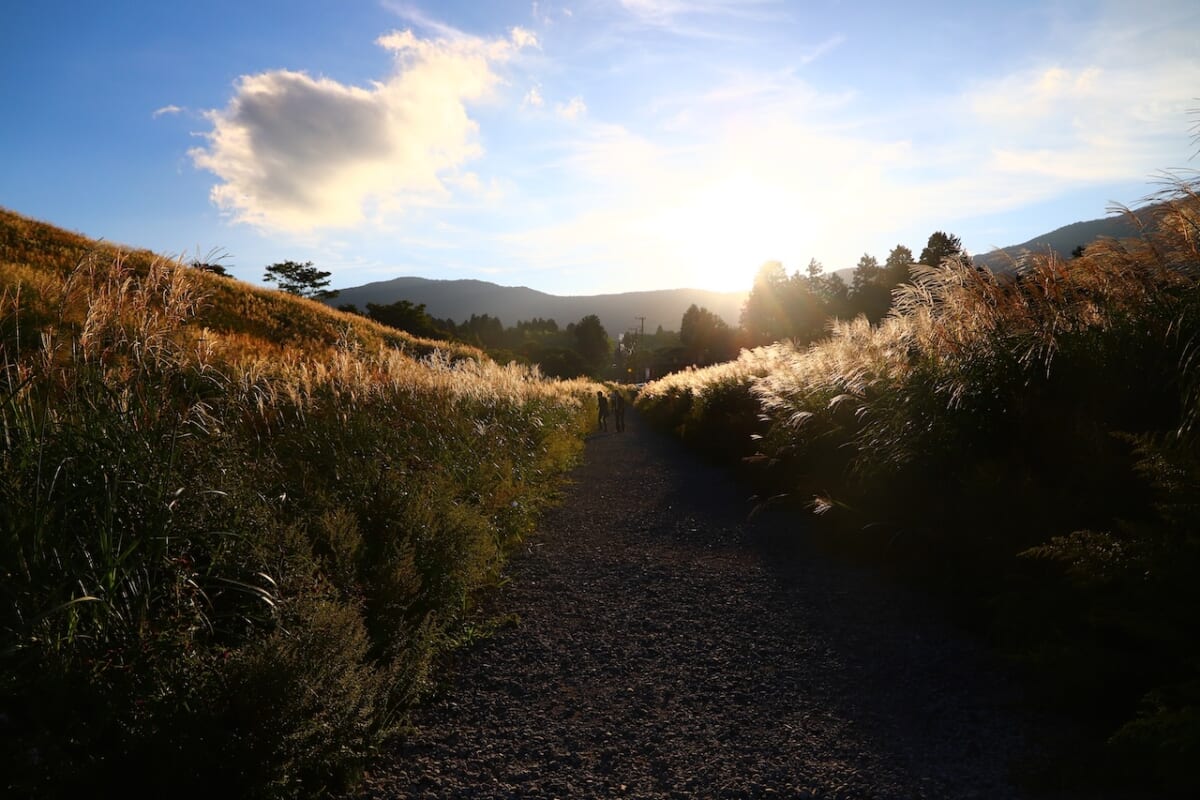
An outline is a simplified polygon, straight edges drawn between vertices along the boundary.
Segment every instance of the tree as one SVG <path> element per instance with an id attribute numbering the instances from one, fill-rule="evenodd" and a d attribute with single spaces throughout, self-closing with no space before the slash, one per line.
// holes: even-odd
<path id="1" fill-rule="evenodd" d="M 515 327 L 517 331 L 521 333 L 540 334 L 553 334 L 558 333 L 559 329 L 557 322 L 553 318 L 545 319 L 538 317 L 524 321 L 518 321 Z"/>
<path id="2" fill-rule="evenodd" d="M 610 348 L 607 332 L 602 325 L 598 316 L 593 314 L 585 316 L 577 323 L 569 323 L 567 332 L 572 338 L 575 350 L 583 360 L 591 373 L 596 374 L 605 366 Z"/>
<path id="3" fill-rule="evenodd" d="M 284 261 L 266 267 L 263 278 L 264 282 L 277 283 L 282 291 L 295 295 L 317 299 L 330 299 L 338 295 L 339 291 L 327 289 L 332 273 L 318 270 L 311 261 L 302 264 L 292 261 Z"/>
<path id="4" fill-rule="evenodd" d="M 806 276 L 809 280 L 814 282 L 818 280 L 824 271 L 824 267 L 822 263 L 815 258 L 811 258 L 809 263 L 806 268 Z"/>
<path id="5" fill-rule="evenodd" d="M 481 315 L 473 314 L 457 328 L 459 336 L 483 348 L 497 348 L 505 344 L 504 328 L 500 319 L 485 313 Z"/>
<path id="6" fill-rule="evenodd" d="M 957 236 L 940 231 L 936 231 L 930 237 L 920 256 L 919 263 L 935 267 L 939 266 L 948 258 L 959 257 L 966 263 L 970 263 L 969 256 L 963 248 L 961 239 Z"/>
<path id="7" fill-rule="evenodd" d="M 860 259 L 853 274 L 849 305 L 852 315 L 864 315 L 873 324 L 878 323 L 887 313 L 891 305 L 891 291 L 896 284 L 891 279 L 891 273 L 879 264 L 876 258 L 865 253 Z M 907 265 L 902 269 L 907 275 Z"/>
<path id="8" fill-rule="evenodd" d="M 851 290 L 854 294 L 858 294 L 867 286 L 878 283 L 882 273 L 882 269 L 874 256 L 864 253 L 858 262 L 852 275 Z"/>
<path id="9" fill-rule="evenodd" d="M 890 288 L 905 282 L 909 279 L 911 266 L 917 263 L 910 248 L 898 244 L 890 253 L 884 265 L 884 283 Z"/>
<path id="10" fill-rule="evenodd" d="M 431 338 L 446 338 L 446 332 L 440 330 L 432 318 L 426 313 L 425 304 L 414 304 L 406 299 L 390 304 L 367 303 L 367 316 L 381 323 L 420 337 Z"/>
<path id="11" fill-rule="evenodd" d="M 734 355 L 733 332 L 719 316 L 705 308 L 692 304 L 683 315 L 679 336 L 684 349 L 684 359 L 696 365 L 707 365 L 715 362 L 731 360 Z"/>
<path id="12" fill-rule="evenodd" d="M 820 337 L 824 330 L 824 320 L 833 317 L 845 317 L 849 310 L 849 288 L 842 277 L 835 272 L 826 273 L 822 264 L 814 258 L 810 260 L 807 270 L 807 286 L 817 302 L 819 309 L 816 314 L 822 321 L 820 327 L 815 330 L 814 338 Z M 812 327 L 805 325 L 801 327 Z"/>
<path id="13" fill-rule="evenodd" d="M 223 277 L 231 277 L 230 274 L 223 265 L 213 262 L 196 261 L 191 262 L 190 266 L 195 269 L 217 275 Z"/>
<path id="14" fill-rule="evenodd" d="M 791 320 L 786 308 L 788 296 L 791 292 L 791 282 L 780 261 L 768 261 L 761 266 L 756 275 L 752 289 L 741 310 L 740 324 L 749 345 L 755 346 L 781 340 L 791 335 Z"/>

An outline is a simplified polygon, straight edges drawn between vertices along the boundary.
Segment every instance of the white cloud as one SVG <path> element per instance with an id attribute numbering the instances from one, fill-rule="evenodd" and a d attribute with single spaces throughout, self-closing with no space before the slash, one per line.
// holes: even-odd
<path id="1" fill-rule="evenodd" d="M 1084 62 L 1077 66 L 1055 63 L 1021 71 L 979 84 L 963 99 L 991 146 L 991 168 L 1003 173 L 1021 174 L 1078 183 L 1128 179 L 1168 166 L 1156 162 L 1172 140 L 1184 141 L 1188 110 L 1196 104 L 1191 87 L 1200 86 L 1200 61 L 1164 56 L 1129 64 Z"/>
<path id="2" fill-rule="evenodd" d="M 152 112 L 152 118 L 158 118 L 165 115 L 173 115 L 181 113 L 184 109 L 179 106 L 171 104 L 159 108 Z"/>
<path id="3" fill-rule="evenodd" d="M 845 36 L 839 34 L 831 37 L 804 52 L 800 58 L 800 63 L 806 65 L 816 61 L 843 44 L 846 40 Z"/>
<path id="4" fill-rule="evenodd" d="M 540 44 L 536 35 L 532 31 L 516 26 L 511 29 L 510 33 L 511 41 L 518 49 L 526 47 L 539 48 Z"/>
<path id="5" fill-rule="evenodd" d="M 577 96 L 566 103 L 560 103 L 556 105 L 556 113 L 563 118 L 570 120 L 574 120 L 586 113 L 587 107 L 582 98 Z"/>
<path id="6" fill-rule="evenodd" d="M 594 118 L 580 120 L 562 170 L 561 216 L 506 238 L 527 263 L 569 267 L 586 276 L 610 264 L 625 264 L 642 285 L 746 286 L 762 260 L 781 259 L 788 269 L 800 269 L 814 256 L 831 268 L 851 267 L 865 249 L 882 259 L 897 242 L 917 248 L 934 227 L 972 227 L 970 223 L 1099 184 L 1138 183 L 1166 165 L 1160 160 L 1175 141 L 1185 145 L 1200 65 L 1150 46 L 1137 51 L 1123 39 L 1124 56 L 1090 45 L 1056 53 L 1060 61 L 1022 67 L 968 84 L 968 90 L 882 108 L 848 82 L 827 89 L 804 80 L 796 69 L 737 69 L 704 89 L 655 99 L 653 121 L 620 125 Z M 645 15 L 678 13 L 700 4 L 627 0 Z M 842 43 L 835 36 L 807 53 L 814 60 Z M 1021 240 L 968 242 L 980 250 Z M 1098 196 L 1096 215 L 1112 197 Z"/>
<path id="7" fill-rule="evenodd" d="M 381 5 L 386 9 L 407 22 L 423 30 L 429 31 L 442 38 L 451 39 L 465 38 L 467 34 L 430 16 L 413 4 L 396 0 L 383 0 Z"/>
<path id="8" fill-rule="evenodd" d="M 522 108 L 539 108 L 543 106 L 545 101 L 541 94 L 539 87 L 536 86 L 529 89 L 522 102 Z"/>
<path id="9" fill-rule="evenodd" d="M 537 40 L 528 32 L 514 28 L 509 39 L 486 40 L 462 35 L 451 38 L 421 39 L 406 29 L 381 36 L 376 43 L 394 54 L 397 68 L 387 79 L 363 88 L 300 72 L 279 70 L 241 77 L 228 107 L 207 113 L 213 127 L 206 146 L 189 151 L 196 166 L 213 172 L 221 181 L 211 192 L 212 200 L 236 220 L 268 228 L 295 231 L 332 227 L 352 227 L 372 218 L 381 220 L 408 207 L 426 204 L 450 196 L 449 181 L 466 163 L 482 154 L 476 122 L 468 115 L 467 104 L 487 98 L 500 79 L 494 68 Z"/>

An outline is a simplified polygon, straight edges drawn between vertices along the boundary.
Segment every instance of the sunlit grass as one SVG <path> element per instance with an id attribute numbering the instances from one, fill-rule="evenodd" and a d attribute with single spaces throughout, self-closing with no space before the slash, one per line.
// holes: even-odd
<path id="1" fill-rule="evenodd" d="M 506 552 L 554 497 L 558 476 L 575 460 L 592 419 L 593 383 L 545 381 L 534 369 L 494 364 L 475 349 L 420 340 L 311 302 L 249 287 L 143 253 L 124 253 L 5 213 L 0 229 L 0 695 L 5 788 L 20 794 L 55 796 L 81 790 L 163 794 L 175 787 L 237 787 L 249 796 L 321 795 L 347 784 L 429 684 L 436 655 L 454 642 L 475 588 L 493 579 Z"/>
<path id="2" fill-rule="evenodd" d="M 1052 696 L 1101 719 L 1113 736 L 1115 764 L 1150 771 L 1167 784 L 1196 788 L 1195 775 L 1185 766 L 1200 755 L 1200 654 L 1195 637 L 1183 633 L 1200 606 L 1194 576 L 1200 568 L 1200 461 L 1196 455 L 1200 389 L 1200 204 L 1194 183 L 1174 181 L 1156 199 L 1164 202 L 1140 238 L 1094 242 L 1078 259 L 1033 253 L 1018 266 L 1017 277 L 997 275 L 956 262 L 915 269 L 910 283 L 897 290 L 892 313 L 876 327 L 860 320 L 832 323 L 826 339 L 803 349 L 786 342 L 743 353 L 736 362 L 672 375 L 645 388 L 638 403 L 652 419 L 705 447 L 716 430 L 739 432 L 722 454 L 753 461 L 768 487 L 840 523 L 840 540 L 865 546 L 956 595 L 959 608 L 988 609 L 1011 652 L 1038 668 Z"/>

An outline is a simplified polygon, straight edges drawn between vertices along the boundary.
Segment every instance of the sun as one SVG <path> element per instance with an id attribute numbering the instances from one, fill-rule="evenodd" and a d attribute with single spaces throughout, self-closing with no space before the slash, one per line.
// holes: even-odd
<path id="1" fill-rule="evenodd" d="M 705 182 L 674 206 L 660 211 L 653 223 L 690 286 L 721 291 L 748 291 L 759 266 L 766 260 L 782 260 L 797 250 L 805 235 L 803 214 L 797 212 L 795 194 L 749 173 L 736 173 Z"/>

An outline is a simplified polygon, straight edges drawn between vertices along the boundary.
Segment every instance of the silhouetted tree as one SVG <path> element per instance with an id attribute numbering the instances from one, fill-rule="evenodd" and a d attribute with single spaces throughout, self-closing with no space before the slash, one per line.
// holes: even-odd
<path id="1" fill-rule="evenodd" d="M 876 258 L 865 253 L 860 259 L 853 274 L 850 295 L 851 316 L 864 315 L 874 324 L 881 320 L 887 313 L 891 305 L 891 291 L 895 284 L 889 281 L 889 272 L 880 266 Z"/>
<path id="2" fill-rule="evenodd" d="M 598 374 L 605 366 L 610 350 L 610 346 L 607 333 L 600 321 L 599 317 L 593 314 L 585 316 L 577 323 L 569 323 L 567 332 L 573 340 L 574 348 L 583 360 L 592 374 Z"/>
<path id="3" fill-rule="evenodd" d="M 731 360 L 735 354 L 733 330 L 717 315 L 705 308 L 692 304 L 683 315 L 679 335 L 683 350 L 683 358 L 690 363 L 698 365 L 706 365 L 717 362 Z"/>
<path id="4" fill-rule="evenodd" d="M 230 277 L 229 273 L 224 266 L 218 263 L 209 262 L 205 262 L 197 260 L 190 263 L 191 268 L 225 277 Z"/>
<path id="5" fill-rule="evenodd" d="M 581 355 L 573 349 L 555 347 L 544 349 L 538 352 L 536 362 L 543 374 L 553 378 L 567 379 L 586 375 L 589 369 Z"/>
<path id="6" fill-rule="evenodd" d="M 518 321 L 515 327 L 517 331 L 524 333 L 542 334 L 549 333 L 557 333 L 559 329 L 557 322 L 553 319 L 545 319 L 538 317 L 525 321 Z"/>
<path id="7" fill-rule="evenodd" d="M 318 270 L 311 261 L 302 264 L 294 261 L 285 261 L 267 266 L 262 280 L 272 283 L 278 283 L 280 289 L 290 294 L 317 299 L 330 299 L 337 296 L 339 291 L 326 289 L 330 282 L 331 272 Z"/>
<path id="8" fill-rule="evenodd" d="M 740 317 L 740 325 L 749 345 L 755 346 L 781 340 L 791 335 L 791 320 L 787 307 L 791 290 L 791 282 L 780 261 L 768 261 L 761 266 L 756 275 L 752 289 L 743 306 Z"/>
<path id="9" fill-rule="evenodd" d="M 898 244 L 890 253 L 884 265 L 884 274 L 883 279 L 884 285 L 889 286 L 889 291 L 896 286 L 909 280 L 911 267 L 917 263 L 910 248 Z"/>
<path id="10" fill-rule="evenodd" d="M 940 231 L 936 231 L 930 237 L 920 256 L 919 263 L 929 266 L 940 266 L 945 259 L 953 257 L 961 257 L 969 264 L 969 258 L 962 245 L 961 239 L 957 236 Z"/>
<path id="11" fill-rule="evenodd" d="M 882 269 L 874 256 L 864 253 L 858 262 L 852 275 L 851 292 L 858 293 L 866 286 L 878 283 L 882 275 Z"/>
<path id="12" fill-rule="evenodd" d="M 425 304 L 414 304 L 407 300 L 400 300 L 390 304 L 367 303 L 367 315 L 374 320 L 417 336 L 428 338 L 446 338 L 447 332 L 440 329 L 425 311 Z"/>
<path id="13" fill-rule="evenodd" d="M 457 327 L 458 336 L 472 343 L 485 348 L 494 348 L 502 346 L 505 342 L 504 328 L 500 319 L 486 314 L 478 315 L 473 313 L 470 318 Z"/>
<path id="14" fill-rule="evenodd" d="M 807 270 L 807 285 L 820 307 L 819 313 L 823 319 L 821 327 L 814 335 L 815 339 L 824 331 L 824 320 L 834 317 L 844 317 L 848 315 L 850 307 L 849 300 L 849 289 L 842 277 L 834 272 L 826 273 L 822 264 L 814 258 L 810 260 Z M 808 327 L 802 320 L 801 328 Z"/>

